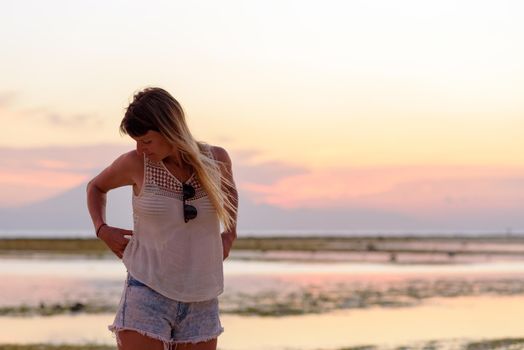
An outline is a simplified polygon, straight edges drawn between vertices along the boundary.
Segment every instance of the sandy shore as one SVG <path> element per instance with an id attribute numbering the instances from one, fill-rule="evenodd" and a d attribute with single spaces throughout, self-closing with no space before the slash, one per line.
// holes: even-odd
<path id="1" fill-rule="evenodd" d="M 399 237 L 324 237 L 290 238 L 283 237 L 261 238 L 247 238 L 241 237 L 234 242 L 235 259 L 276 260 L 299 260 L 307 255 L 306 259 L 333 261 L 382 262 L 405 264 L 416 263 L 458 263 L 524 260 L 524 236 L 502 236 L 476 237 L 447 236 L 441 237 Z M 89 258 L 115 258 L 102 241 L 95 239 L 0 239 L 0 256 L 43 255 L 47 254 L 60 255 L 79 255 Z M 311 254 L 304 255 L 305 251 Z"/>

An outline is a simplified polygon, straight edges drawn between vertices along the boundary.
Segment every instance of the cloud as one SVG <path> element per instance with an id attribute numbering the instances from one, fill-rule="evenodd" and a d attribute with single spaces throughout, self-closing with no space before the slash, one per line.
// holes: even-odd
<path id="1" fill-rule="evenodd" d="M 297 175 L 287 176 L 269 184 L 252 181 L 241 184 L 243 189 L 258 203 L 267 204 L 284 208 L 364 208 L 382 210 L 393 210 L 398 213 L 427 217 L 481 213 L 524 210 L 524 168 L 435 166 L 405 166 L 403 167 L 380 167 L 344 168 L 313 170 Z"/>
<path id="2" fill-rule="evenodd" d="M 504 214 L 516 216 L 518 212 L 524 210 L 524 168 L 492 166 L 391 166 L 369 167 L 345 167 L 314 169 L 278 161 L 259 161 L 261 153 L 253 149 L 233 149 L 228 149 L 233 161 L 233 169 L 236 183 L 244 199 L 244 203 L 251 202 L 255 205 L 265 205 L 275 208 L 301 210 L 309 209 L 387 212 L 421 219 L 452 218 L 458 223 L 462 217 L 477 218 L 486 218 Z M 83 183 L 107 166 L 121 154 L 131 150 L 130 146 L 110 144 L 18 149 L 12 148 L 0 148 L 0 208 L 16 204 L 25 204 L 61 193 Z"/>
<path id="3" fill-rule="evenodd" d="M 13 188 L 25 185 L 28 190 L 22 192 L 17 198 L 17 203 L 22 204 L 31 202 L 37 199 L 42 199 L 52 194 L 56 194 L 76 186 L 91 177 L 95 175 L 120 155 L 133 149 L 129 146 L 110 144 L 99 144 L 87 146 L 63 146 L 20 148 L 14 148 L 0 147 L 0 193 L 7 193 L 7 188 Z M 287 177 L 303 173 L 308 170 L 281 162 L 270 161 L 253 164 L 254 160 L 259 154 L 257 150 L 241 149 L 233 149 L 229 151 L 234 162 L 234 175 L 238 186 L 242 187 L 244 183 L 255 182 L 261 184 L 269 184 L 283 180 Z M 3 194 L 0 198 L 0 206 L 8 206 L 13 203 Z"/>
<path id="4" fill-rule="evenodd" d="M 0 207 L 16 207 L 29 203 L 45 199 L 55 194 L 79 185 L 88 180 L 88 174 L 71 173 L 40 170 L 42 171 L 32 171 L 12 173 L 0 170 L 0 191 L 2 195 L 0 198 Z"/>
<path id="5" fill-rule="evenodd" d="M 95 115 L 83 114 L 65 115 L 58 113 L 51 108 L 42 106 L 38 107 L 34 107 L 18 111 L 14 111 L 18 117 L 35 119 L 40 120 L 52 126 L 59 127 L 68 128 L 91 127 L 95 128 L 100 126 L 104 123 L 103 119 Z M 19 94 L 14 91 L 4 91 L 0 93 L 0 108 L 7 109 L 12 107 Z"/>
<path id="6" fill-rule="evenodd" d="M 240 179 L 241 183 L 255 183 L 268 186 L 282 179 L 293 176 L 307 173 L 308 169 L 301 167 L 280 162 L 269 161 L 254 165 L 242 163 L 235 167 L 234 174 L 235 178 Z"/>
<path id="7" fill-rule="evenodd" d="M 79 115 L 65 116 L 55 113 L 45 114 L 44 118 L 47 122 L 53 126 L 69 128 L 95 127 L 99 127 L 103 124 L 103 120 L 94 116 L 84 115 Z"/>
<path id="8" fill-rule="evenodd" d="M 37 106 L 35 107 L 27 108 L 16 111 L 18 117 L 40 122 L 48 125 L 54 127 L 71 129 L 78 128 L 98 128 L 103 125 L 104 119 L 95 114 L 65 114 L 57 112 L 55 109 L 44 106 Z"/>
<path id="9" fill-rule="evenodd" d="M 235 180 L 241 183 L 249 183 L 253 182 L 259 184 L 264 184 L 269 185 L 287 177 L 308 173 L 309 170 L 305 167 L 294 164 L 289 164 L 281 161 L 267 160 L 258 160 L 265 157 L 263 153 L 255 149 L 231 149 L 230 151 L 233 164 L 233 169 Z"/>
<path id="10" fill-rule="evenodd" d="M 395 207 L 400 212 L 414 214 L 420 217 L 442 218 L 447 217 L 458 217 L 468 215 L 491 215 L 496 213 L 518 211 L 524 210 L 524 170 L 497 176 L 471 176 L 470 178 L 422 179 L 400 183 L 388 191 L 368 196 L 363 196 L 357 199 L 361 204 L 370 207 Z"/>
<path id="11" fill-rule="evenodd" d="M 119 155 L 130 150 L 129 146 L 109 144 L 104 145 L 64 147 L 59 146 L 38 148 L 27 148 L 23 149 L 0 147 L 0 207 L 8 207 L 19 206 L 44 199 L 77 186 L 95 175 L 103 168 L 108 165 Z"/>
<path id="12" fill-rule="evenodd" d="M 111 144 L 97 144 L 99 145 L 77 146 L 54 146 L 44 147 L 16 148 L 0 147 L 0 170 L 9 170 L 10 172 L 23 171 L 50 170 L 84 174 L 87 173 L 92 174 L 104 167 L 108 165 L 121 154 L 131 150 L 130 146 Z"/>
<path id="13" fill-rule="evenodd" d="M 84 115 L 81 115 L 73 117 L 68 118 L 57 114 L 48 114 L 46 117 L 48 121 L 52 124 L 60 126 L 80 126 L 86 122 L 88 117 Z"/>
<path id="14" fill-rule="evenodd" d="M 52 126 L 63 128 L 73 129 L 80 128 L 97 128 L 103 125 L 103 120 L 95 115 L 89 115 L 83 114 L 66 116 L 53 112 L 39 115 L 39 118 L 46 122 L 48 124 Z"/>
<path id="15" fill-rule="evenodd" d="M 0 92 L 0 108 L 2 108 L 9 107 L 15 100 L 18 94 L 16 92 L 12 91 L 2 91 L 4 92 Z"/>

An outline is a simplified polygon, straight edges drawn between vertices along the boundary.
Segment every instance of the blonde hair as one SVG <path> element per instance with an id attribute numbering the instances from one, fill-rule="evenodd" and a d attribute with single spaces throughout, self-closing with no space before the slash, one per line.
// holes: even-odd
<path id="1" fill-rule="evenodd" d="M 183 161 L 193 167 L 200 182 L 206 192 L 218 215 L 220 221 L 226 230 L 234 227 L 237 210 L 228 194 L 224 190 L 224 186 L 231 188 L 235 185 L 223 175 L 219 166 L 224 166 L 222 162 L 207 156 L 205 152 L 210 152 L 210 146 L 204 142 L 196 141 L 192 135 L 187 125 L 184 112 L 178 101 L 164 89 L 154 87 L 150 87 L 137 92 L 128 107 L 120 125 L 120 132 L 135 137 L 143 136 L 150 130 L 157 131 L 179 150 Z"/>

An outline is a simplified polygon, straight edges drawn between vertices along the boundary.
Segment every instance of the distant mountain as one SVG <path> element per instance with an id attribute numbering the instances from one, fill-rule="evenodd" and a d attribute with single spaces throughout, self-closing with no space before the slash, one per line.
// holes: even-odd
<path id="1" fill-rule="evenodd" d="M 360 229 L 371 228 L 375 229 L 427 227 L 424 223 L 398 214 L 388 212 L 362 209 L 283 209 L 263 204 L 258 205 L 250 201 L 247 196 L 240 193 L 240 203 L 238 228 L 245 230 L 327 230 Z M 33 204 L 17 208 L 0 209 L 0 229 L 34 229 L 87 230 L 93 227 L 87 210 L 85 185 L 81 185 L 52 198 Z M 131 186 L 114 190 L 108 193 L 107 210 L 107 219 L 110 224 L 126 228 L 132 228 Z"/>
<path id="2" fill-rule="evenodd" d="M 74 188 L 52 198 L 28 205 L 16 208 L 4 208 L 0 209 L 0 228 L 5 229 L 69 229 L 73 230 L 78 229 L 83 230 L 92 228 L 92 223 L 87 209 L 86 200 L 86 184 Z M 131 227 L 132 219 L 131 210 L 131 187 L 126 188 L 119 188 L 108 193 L 107 214 L 107 219 L 116 225 L 127 227 Z"/>
<path id="3" fill-rule="evenodd" d="M 343 208 L 313 209 L 309 208 L 289 209 L 285 209 L 272 206 L 265 204 L 256 204 L 241 196 L 241 200 L 239 208 L 239 227 L 245 229 L 251 229 L 255 230 L 262 229 L 305 230 L 345 230 L 368 229 L 417 228 L 426 227 L 430 223 L 425 223 L 415 219 L 400 214 L 384 211 L 359 208 Z"/>

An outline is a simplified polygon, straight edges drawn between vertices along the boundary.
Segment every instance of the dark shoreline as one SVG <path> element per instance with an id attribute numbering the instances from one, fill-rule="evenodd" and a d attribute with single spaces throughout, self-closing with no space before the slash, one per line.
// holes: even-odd
<path id="1" fill-rule="evenodd" d="M 475 237 L 465 236 L 424 236 L 420 237 L 406 236 L 387 236 L 319 237 L 274 237 L 254 238 L 240 237 L 235 241 L 233 249 L 240 251 L 247 251 L 268 252 L 272 251 L 311 252 L 383 253 L 392 254 L 406 253 L 415 254 L 431 254 L 438 253 L 452 255 L 472 255 L 487 254 L 495 256 L 524 256 L 524 236 L 496 235 Z M 4 238 L 0 240 L 0 255 L 10 255 L 18 253 L 39 253 L 76 254 L 102 256 L 112 254 L 100 239 L 66 238 Z"/>

